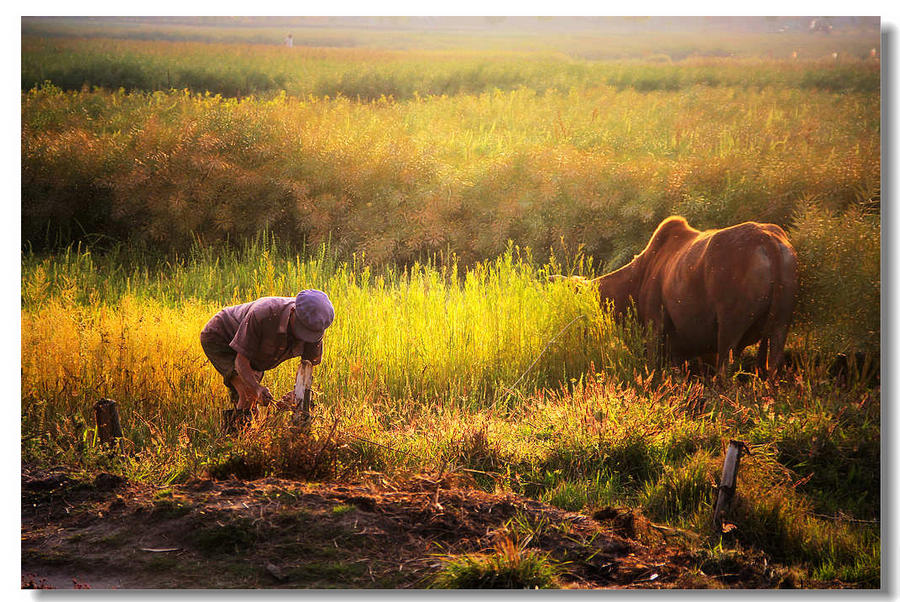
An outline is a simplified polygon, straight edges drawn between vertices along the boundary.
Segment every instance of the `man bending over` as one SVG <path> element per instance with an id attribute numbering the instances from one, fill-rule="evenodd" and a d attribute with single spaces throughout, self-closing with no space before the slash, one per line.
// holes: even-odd
<path id="1" fill-rule="evenodd" d="M 226 307 L 212 317 L 201 332 L 200 339 L 203 350 L 214 367 L 222 376 L 236 410 L 246 419 L 259 402 L 263 406 L 274 400 L 272 394 L 261 382 L 264 372 L 274 368 L 286 360 L 297 357 L 319 364 L 322 358 L 324 333 L 334 320 L 334 309 L 327 295 L 322 291 L 310 289 L 301 291 L 296 297 L 264 297 L 244 304 Z"/>

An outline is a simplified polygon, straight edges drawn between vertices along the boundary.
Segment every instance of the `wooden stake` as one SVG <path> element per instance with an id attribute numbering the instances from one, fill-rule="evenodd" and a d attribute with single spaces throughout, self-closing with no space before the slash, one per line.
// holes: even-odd
<path id="1" fill-rule="evenodd" d="M 294 401 L 295 405 L 293 409 L 292 422 L 293 426 L 307 426 L 310 421 L 313 403 L 311 386 L 313 370 L 313 364 L 307 360 L 301 360 L 298 369 L 295 382 L 294 393 Z"/>
<path id="2" fill-rule="evenodd" d="M 736 482 L 742 450 L 748 449 L 743 441 L 731 440 L 727 449 L 721 478 L 718 490 L 717 499 L 713 516 L 713 523 L 717 530 L 723 530 L 723 519 L 729 508 L 736 491 Z"/>
<path id="3" fill-rule="evenodd" d="M 96 403 L 94 407 L 97 426 L 97 435 L 101 445 L 108 446 L 112 446 L 117 445 L 122 436 L 122 430 L 116 403 L 114 400 L 103 398 Z"/>

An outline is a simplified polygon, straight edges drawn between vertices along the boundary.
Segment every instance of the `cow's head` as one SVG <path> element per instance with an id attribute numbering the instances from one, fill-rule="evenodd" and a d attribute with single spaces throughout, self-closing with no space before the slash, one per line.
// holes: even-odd
<path id="1" fill-rule="evenodd" d="M 595 289 L 601 298 L 611 302 L 616 314 L 624 316 L 637 300 L 639 291 L 639 277 L 632 263 L 623 268 L 594 280 Z"/>

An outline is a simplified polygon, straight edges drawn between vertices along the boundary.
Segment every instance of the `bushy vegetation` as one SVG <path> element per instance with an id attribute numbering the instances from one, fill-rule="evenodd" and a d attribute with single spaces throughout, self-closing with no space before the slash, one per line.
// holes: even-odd
<path id="1" fill-rule="evenodd" d="M 844 211 L 834 209 L 813 200 L 800 206 L 795 214 L 791 237 L 801 263 L 803 293 L 798 310 L 798 323 L 817 325 L 804 331 L 809 349 L 844 349 L 849 348 L 869 349 L 876 353 L 880 350 L 881 321 L 880 238 L 881 219 L 877 207 L 854 205 Z"/>
<path id="2" fill-rule="evenodd" d="M 619 91 L 606 87 L 539 95 L 530 90 L 359 104 L 348 99 L 278 97 L 267 101 L 160 92 L 151 95 L 97 92 L 64 93 L 50 85 L 23 95 L 23 237 L 37 247 L 94 234 L 185 252 L 196 237 L 209 244 L 252 237 L 264 228 L 297 245 L 328 240 L 343 252 L 364 251 L 375 262 L 409 262 L 450 248 L 466 262 L 496 256 L 511 239 L 544 255 L 563 236 L 573 249 L 581 245 L 597 259 L 619 265 L 640 248 L 663 216 L 679 212 L 701 227 L 720 226 L 751 218 L 789 225 L 792 212 L 804 198 L 813 197 L 839 214 L 857 203 L 878 201 L 880 164 L 877 97 L 770 89 L 744 92 L 696 88 L 682 93 Z"/>

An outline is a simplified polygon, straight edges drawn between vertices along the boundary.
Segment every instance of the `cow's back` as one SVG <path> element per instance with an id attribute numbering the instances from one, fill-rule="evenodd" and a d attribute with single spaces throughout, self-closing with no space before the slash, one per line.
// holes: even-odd
<path id="1" fill-rule="evenodd" d="M 717 350 L 720 327 L 724 325 L 741 330 L 739 345 L 744 346 L 757 342 L 771 327 L 773 321 L 790 320 L 796 295 L 796 258 L 782 229 L 776 225 L 748 222 L 727 228 L 702 232 L 667 258 L 661 293 L 666 322 L 673 345 L 687 355 L 713 353 Z"/>

